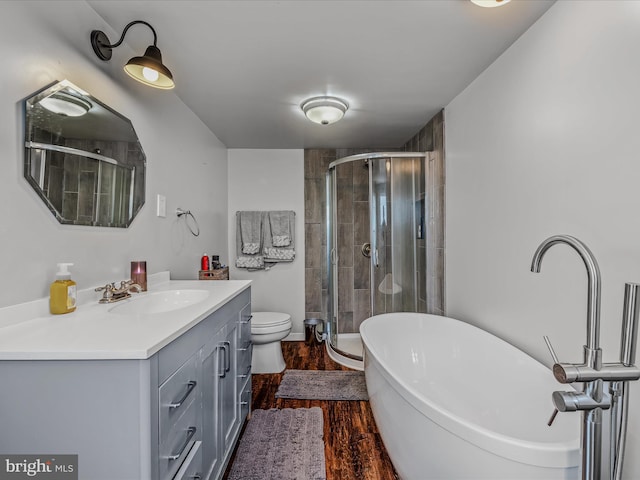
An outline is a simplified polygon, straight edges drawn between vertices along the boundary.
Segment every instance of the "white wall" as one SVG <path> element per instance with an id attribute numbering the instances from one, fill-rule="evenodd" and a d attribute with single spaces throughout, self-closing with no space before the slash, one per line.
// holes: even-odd
<path id="1" fill-rule="evenodd" d="M 291 315 L 293 326 L 289 340 L 303 339 L 303 323 L 305 312 L 304 284 L 305 280 L 304 221 L 304 150 L 230 149 L 228 153 L 229 161 L 228 183 L 229 187 L 229 210 L 228 233 L 230 276 L 234 279 L 252 279 L 252 311 L 280 311 Z M 295 240 L 296 244 L 296 257 L 293 262 L 277 264 L 269 270 L 251 272 L 235 268 L 236 248 L 236 239 L 235 212 L 250 210 L 292 210 L 296 212 Z"/>
<path id="2" fill-rule="evenodd" d="M 545 256 L 540 274 L 530 273 L 531 258 L 539 242 L 554 234 L 572 234 L 586 243 L 597 257 L 602 275 L 602 344 L 605 361 L 618 361 L 624 282 L 640 282 L 640 7 L 640 2 L 580 1 L 559 1 L 524 35 L 445 109 L 447 166 L 447 315 L 473 323 L 510 341 L 548 365 L 552 364 L 541 336 L 549 335 L 562 361 L 581 362 L 586 333 L 586 268 L 576 253 L 567 246 L 554 246 Z M 635 381 L 631 389 L 631 417 L 624 479 L 640 479 L 640 444 L 640 383 Z"/>
<path id="3" fill-rule="evenodd" d="M 47 296 L 49 283 L 54 279 L 55 263 L 65 261 L 74 263 L 73 276 L 80 289 L 128 278 L 130 260 L 147 260 L 150 273 L 170 269 L 174 278 L 196 278 L 202 251 L 227 251 L 226 223 L 227 219 L 226 148 L 180 100 L 175 93 L 148 88 L 128 78 L 122 69 L 122 64 L 136 53 L 124 45 L 115 50 L 112 61 L 105 63 L 95 57 L 88 38 L 92 29 L 105 30 L 111 39 L 118 36 L 85 2 L 73 1 L 44 2 L 6 1 L 0 3 L 0 57 L 3 63 L 0 78 L 0 144 L 2 163 L 0 179 L 0 200 L 2 215 L 0 226 L 0 307 Z M 57 222 L 22 176 L 23 148 L 22 100 L 51 83 L 66 78 L 132 120 L 147 158 L 147 181 L 146 204 L 129 229 L 64 226 Z M 202 229 L 199 237 L 192 237 L 173 213 L 178 206 L 193 210 Z M 166 195 L 168 218 L 156 218 L 156 194 Z"/>

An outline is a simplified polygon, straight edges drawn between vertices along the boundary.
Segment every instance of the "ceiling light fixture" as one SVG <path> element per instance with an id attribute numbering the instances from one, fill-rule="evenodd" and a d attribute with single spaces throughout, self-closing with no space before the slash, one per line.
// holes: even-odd
<path id="1" fill-rule="evenodd" d="M 85 115 L 92 108 L 92 104 L 87 100 L 63 91 L 58 91 L 46 97 L 38 102 L 44 108 L 56 114 L 71 117 L 79 117 Z"/>
<path id="2" fill-rule="evenodd" d="M 327 96 L 314 97 L 304 101 L 300 106 L 307 118 L 313 122 L 323 125 L 328 125 L 336 122 L 342 119 L 349 106 L 347 102 L 339 98 Z"/>
<path id="3" fill-rule="evenodd" d="M 102 60 L 107 61 L 111 59 L 112 53 L 112 49 L 121 45 L 128 30 L 132 26 L 136 24 L 143 24 L 149 27 L 153 33 L 154 38 L 153 45 L 148 46 L 143 56 L 135 57 L 131 58 L 124 67 L 125 72 L 136 80 L 146 85 L 161 89 L 172 89 L 175 85 L 171 72 L 162 62 L 161 52 L 157 47 L 157 34 L 151 25 L 143 21 L 137 20 L 130 23 L 125 27 L 121 37 L 115 44 L 111 44 L 105 33 L 99 30 L 93 30 L 91 33 L 91 44 L 96 55 Z"/>
<path id="4" fill-rule="evenodd" d="M 471 2 L 479 6 L 483 7 L 487 7 L 489 8 L 502 6 L 510 2 L 512 0 L 471 0 Z"/>

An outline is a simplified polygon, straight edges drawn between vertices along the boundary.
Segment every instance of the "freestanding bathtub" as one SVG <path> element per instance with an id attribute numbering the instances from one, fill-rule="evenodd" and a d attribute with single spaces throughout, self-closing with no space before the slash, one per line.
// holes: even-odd
<path id="1" fill-rule="evenodd" d="M 497 480 L 532 480 L 579 479 L 580 414 L 560 413 L 551 427 L 546 425 L 553 410 L 552 391 L 572 388 L 557 383 L 549 369 L 512 345 L 472 325 L 446 317 L 414 313 L 393 313 L 375 316 L 364 321 L 360 328 L 365 350 L 365 376 L 373 414 L 393 464 L 402 480 Z"/>

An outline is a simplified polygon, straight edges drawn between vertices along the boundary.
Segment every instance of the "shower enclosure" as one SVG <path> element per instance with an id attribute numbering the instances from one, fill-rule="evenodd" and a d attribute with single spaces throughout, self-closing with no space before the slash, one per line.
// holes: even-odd
<path id="1" fill-rule="evenodd" d="M 384 152 L 354 155 L 331 162 L 326 175 L 326 221 L 327 243 L 326 267 L 328 274 L 327 322 L 326 329 L 329 353 L 337 361 L 359 369 L 362 358 L 362 346 L 359 336 L 359 324 L 370 316 L 383 313 L 404 312 L 441 313 L 442 299 L 432 297 L 443 293 L 429 287 L 429 283 L 438 276 L 434 269 L 438 268 L 428 247 L 436 244 L 432 227 L 441 225 L 442 219 L 432 202 L 441 192 L 438 183 L 443 175 L 429 175 L 434 166 L 432 153 L 400 152 Z"/>

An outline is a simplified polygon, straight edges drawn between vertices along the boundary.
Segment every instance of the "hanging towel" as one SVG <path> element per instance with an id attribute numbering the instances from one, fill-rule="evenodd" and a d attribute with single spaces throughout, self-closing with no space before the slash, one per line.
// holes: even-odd
<path id="1" fill-rule="evenodd" d="M 253 255 L 257 254 L 261 251 L 262 241 L 262 230 L 263 226 L 262 217 L 262 212 L 256 211 L 242 211 L 237 213 L 237 242 L 241 243 L 237 254 Z"/>
<path id="2" fill-rule="evenodd" d="M 263 250 L 265 262 L 273 263 L 282 262 L 292 262 L 295 258 L 295 211 L 274 211 L 267 213 L 264 223 L 264 239 Z M 284 237 L 288 237 L 288 241 L 287 246 L 280 246 L 275 243 L 281 243 L 282 238 L 278 238 L 278 242 L 275 241 L 277 237 Z M 274 235 L 274 228 L 280 235 Z"/>
<path id="3" fill-rule="evenodd" d="M 236 268 L 256 269 L 254 270 L 261 269 L 265 269 L 264 261 L 264 257 L 260 255 L 254 255 L 252 256 L 239 256 L 236 260 Z"/>
<path id="4" fill-rule="evenodd" d="M 282 248 L 268 247 L 264 249 L 264 256 L 265 260 L 269 262 L 284 261 L 293 261 L 295 258 L 295 250 L 290 248 Z"/>
<path id="5" fill-rule="evenodd" d="M 268 214 L 269 223 L 271 230 L 272 247 L 286 247 L 290 246 L 291 240 L 291 231 L 293 226 L 294 212 L 290 211 L 270 211 Z"/>

